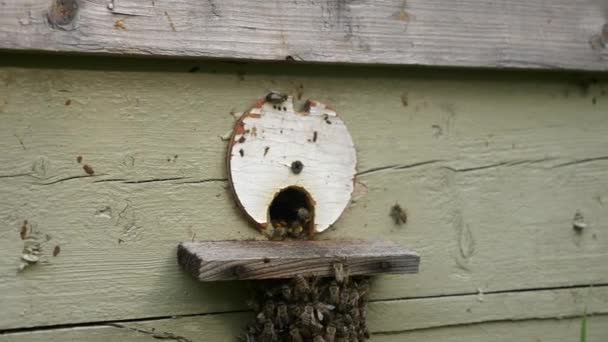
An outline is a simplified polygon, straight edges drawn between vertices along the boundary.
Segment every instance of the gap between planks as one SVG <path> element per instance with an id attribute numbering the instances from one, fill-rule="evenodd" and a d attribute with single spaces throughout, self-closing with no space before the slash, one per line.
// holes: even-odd
<path id="1" fill-rule="evenodd" d="M 394 334 L 448 327 L 464 326 L 509 321 L 547 320 L 580 317 L 586 314 L 590 316 L 608 316 L 608 284 L 595 284 L 591 285 L 576 285 L 564 287 L 539 288 L 531 289 L 519 289 L 508 291 L 500 291 L 484 293 L 471 293 L 452 295 L 443 295 L 374 301 L 370 301 L 370 314 L 373 334 Z M 428 302 L 428 306 L 435 308 L 442 306 L 432 302 L 439 300 L 444 301 L 448 304 L 453 300 L 470 299 L 477 302 L 481 305 L 484 301 L 479 296 L 485 296 L 490 300 L 494 295 L 504 306 L 509 307 L 509 298 L 504 296 L 512 295 L 517 296 L 522 294 L 531 295 L 528 305 L 542 304 L 556 299 L 550 296 L 557 293 L 557 297 L 571 295 L 576 302 L 584 295 L 583 291 L 589 291 L 594 289 L 601 291 L 600 295 L 607 300 L 601 310 L 590 309 L 586 307 L 584 311 L 578 312 L 564 310 L 559 312 L 548 310 L 534 313 L 530 316 L 526 316 L 527 312 L 521 317 L 516 317 L 517 312 L 509 311 L 505 314 L 484 320 L 470 321 L 460 318 L 461 314 L 454 312 L 457 321 L 439 324 L 418 325 L 404 329 L 386 329 L 386 320 L 379 318 L 388 312 L 378 307 L 383 305 L 396 306 Z M 97 321 L 68 324 L 64 324 L 0 330 L 0 337 L 31 332 L 49 332 L 77 328 L 99 328 L 106 327 L 125 328 L 129 329 L 128 324 L 151 324 L 168 320 L 185 319 L 193 319 L 207 317 L 230 317 L 230 315 L 249 314 L 250 310 L 234 310 L 228 311 L 138 318 L 117 320 Z M 400 314 L 397 318 L 392 315 L 392 321 L 388 319 L 390 326 L 403 326 L 400 324 L 396 324 L 394 320 L 406 322 Z M 537 296 L 542 297 L 538 303 L 534 302 Z M 397 308 L 392 310 L 401 311 Z"/>

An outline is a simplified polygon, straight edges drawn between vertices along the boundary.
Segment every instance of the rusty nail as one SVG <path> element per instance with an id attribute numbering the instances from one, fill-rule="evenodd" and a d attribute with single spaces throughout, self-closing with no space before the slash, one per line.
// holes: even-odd
<path id="1" fill-rule="evenodd" d="M 297 160 L 297 161 L 292 162 L 291 167 L 291 169 L 294 174 L 298 174 L 302 171 L 304 166 L 301 161 Z"/>

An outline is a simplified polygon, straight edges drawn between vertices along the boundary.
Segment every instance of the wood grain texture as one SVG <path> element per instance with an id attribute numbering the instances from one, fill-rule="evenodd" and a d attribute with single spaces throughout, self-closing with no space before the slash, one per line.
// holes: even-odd
<path id="1" fill-rule="evenodd" d="M 178 261 L 181 267 L 196 278 L 202 281 L 291 278 L 297 275 L 326 277 L 335 275 L 333 265 L 338 262 L 347 268 L 350 275 L 364 275 L 417 273 L 420 259 L 417 254 L 388 241 L 363 241 L 331 240 L 317 241 L 309 240 L 304 241 L 206 241 L 181 243 L 178 247 Z"/>
<path id="2" fill-rule="evenodd" d="M 241 310 L 247 295 L 243 284 L 201 284 L 180 271 L 174 256 L 179 241 L 262 238 L 236 208 L 227 188 L 224 165 L 226 143 L 219 138 L 233 127 L 231 112 L 245 110 L 269 88 L 295 92 L 302 85 L 305 95 L 336 106 L 353 136 L 358 155 L 358 184 L 354 201 L 333 228 L 318 237 L 322 239 L 386 239 L 411 248 L 421 255 L 420 274 L 380 276 L 373 286 L 373 300 L 517 290 L 608 283 L 608 236 L 604 233 L 608 223 L 608 153 L 608 85 L 604 79 L 560 74 L 411 70 L 388 68 L 252 65 L 182 61 L 73 60 L 57 57 L 44 60 L 54 68 L 40 68 L 36 58 L 25 68 L 0 68 L 0 224 L 0 329 Z M 41 262 L 18 273 L 24 242 L 19 234 L 25 220 L 43 236 Z M 397 227 L 388 214 L 396 201 L 407 211 L 408 224 Z M 573 228 L 573 217 L 580 210 L 588 227 L 578 234 Z M 95 171 L 91 176 L 83 169 L 84 163 Z M 52 257 L 54 246 L 61 246 L 59 255 Z"/>
<path id="3" fill-rule="evenodd" d="M 454 296 L 369 303 L 369 327 L 373 335 L 371 341 L 461 341 L 465 339 L 487 341 L 489 337 L 513 329 L 512 334 L 495 337 L 499 341 L 519 340 L 536 342 L 535 337 L 545 341 L 563 341 L 553 339 L 556 329 L 568 337 L 577 336 L 580 331 L 581 316 L 586 311 L 588 315 L 588 335 L 591 341 L 603 341 L 608 335 L 607 315 L 608 291 L 603 288 L 579 288 L 465 296 Z M 73 340 L 102 341 L 151 341 L 160 339 L 175 340 L 184 342 L 211 341 L 234 341 L 236 337 L 253 317 L 250 312 L 201 315 L 163 319 L 144 320 L 139 322 L 107 322 L 74 329 L 56 329 L 28 332 L 10 332 L 0 336 L 0 342 L 38 341 Z"/>
<path id="4" fill-rule="evenodd" d="M 50 25 L 47 16 L 51 0 L 5 0 L 0 5 L 0 49 L 152 56 L 177 56 L 296 61 L 447 66 L 499 67 L 547 69 L 608 70 L 608 38 L 602 29 L 607 23 L 608 6 L 605 1 L 589 0 L 556 0 L 549 2 L 541 0 L 460 1 L 436 0 L 404 0 L 308 1 L 278 0 L 251 3 L 240 0 L 219 1 L 169 0 L 165 1 L 143 0 L 81 0 L 78 13 L 73 20 L 63 25 Z"/>

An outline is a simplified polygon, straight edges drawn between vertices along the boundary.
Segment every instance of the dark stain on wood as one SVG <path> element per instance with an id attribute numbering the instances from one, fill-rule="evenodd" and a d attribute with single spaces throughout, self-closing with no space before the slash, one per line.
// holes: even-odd
<path id="1" fill-rule="evenodd" d="M 312 141 L 315 142 L 317 141 L 318 133 L 319 132 L 315 131 L 314 130 L 313 137 Z"/>
<path id="2" fill-rule="evenodd" d="M 90 165 L 86 164 L 84 166 L 83 164 L 83 169 L 88 175 L 92 175 L 94 174 L 94 170 Z"/>
<path id="3" fill-rule="evenodd" d="M 116 20 L 114 24 L 114 29 L 117 30 L 122 31 L 126 31 L 127 29 L 123 20 Z"/>
<path id="4" fill-rule="evenodd" d="M 238 141 L 240 143 L 244 143 L 246 140 L 247 139 L 243 136 L 241 136 Z"/>
<path id="5" fill-rule="evenodd" d="M 165 13 L 164 11 L 165 17 L 166 17 L 171 29 L 172 29 L 173 32 L 176 32 L 176 29 L 174 24 L 170 16 L 166 10 Z"/>
<path id="6" fill-rule="evenodd" d="M 270 148 L 271 147 L 266 146 L 264 150 L 264 156 L 266 156 Z"/>
<path id="7" fill-rule="evenodd" d="M 70 106 L 71 104 L 71 100 L 69 99 L 68 98 L 65 102 L 65 106 Z"/>
<path id="8" fill-rule="evenodd" d="M 241 149 L 239 151 L 240 156 L 243 157 L 244 155 L 244 151 L 245 150 Z"/>
<path id="9" fill-rule="evenodd" d="M 80 164 L 82 162 L 83 158 L 82 156 L 77 156 L 76 160 L 78 161 L 76 162 Z"/>
<path id="10" fill-rule="evenodd" d="M 57 244 L 54 248 L 52 253 L 53 257 L 55 257 L 59 255 L 61 250 L 60 246 L 58 245 Z"/>

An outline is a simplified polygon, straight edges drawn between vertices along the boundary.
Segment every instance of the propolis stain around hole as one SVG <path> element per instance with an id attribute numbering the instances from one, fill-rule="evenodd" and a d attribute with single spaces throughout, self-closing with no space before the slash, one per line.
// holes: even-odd
<path id="1" fill-rule="evenodd" d="M 278 192 L 271 203 L 268 209 L 268 215 L 272 226 L 268 233 L 272 240 L 282 240 L 289 237 L 297 239 L 306 238 L 312 235 L 314 231 L 314 208 L 313 201 L 309 193 L 305 189 L 295 186 L 290 186 Z"/>

